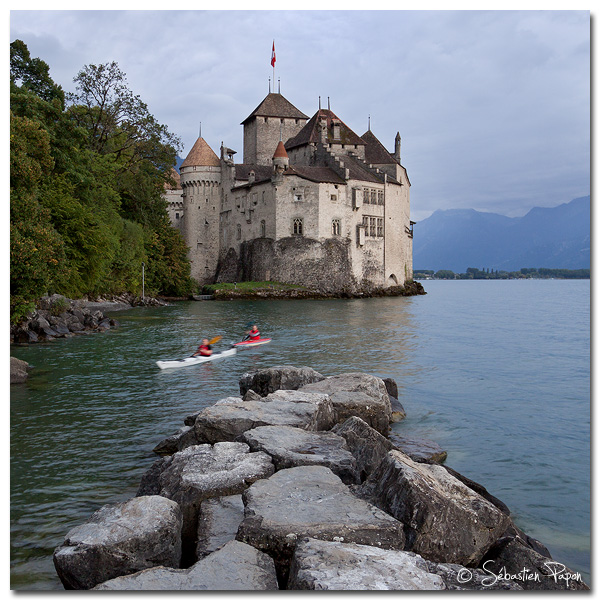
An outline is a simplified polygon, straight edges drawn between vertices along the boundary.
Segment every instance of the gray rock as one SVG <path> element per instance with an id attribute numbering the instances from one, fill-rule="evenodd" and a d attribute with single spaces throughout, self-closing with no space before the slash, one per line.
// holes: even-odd
<path id="1" fill-rule="evenodd" d="M 28 375 L 29 364 L 24 361 L 11 356 L 10 359 L 10 383 L 23 383 L 27 381 Z"/>
<path id="2" fill-rule="evenodd" d="M 155 495 L 159 495 L 161 488 L 159 478 L 162 472 L 171 461 L 171 457 L 166 457 L 154 461 L 150 468 L 146 471 L 142 477 L 136 496 Z"/>
<path id="3" fill-rule="evenodd" d="M 337 415 L 337 422 L 341 423 L 351 416 L 358 416 L 384 436 L 388 436 L 392 413 L 390 399 L 385 385 L 382 379 L 365 373 L 349 373 L 341 375 L 329 377 L 323 380 L 303 386 L 299 391 L 324 393 L 329 395 Z"/>
<path id="4" fill-rule="evenodd" d="M 245 395 L 247 391 L 251 389 L 262 397 L 280 389 L 296 390 L 304 385 L 324 379 L 325 377 L 310 367 L 277 366 L 246 373 L 240 378 L 239 383 L 241 396 Z"/>
<path id="5" fill-rule="evenodd" d="M 187 591 L 196 590 L 219 591 L 261 591 L 278 589 L 275 571 L 272 559 L 249 545 L 234 541 L 230 541 L 221 549 L 211 554 L 188 569 L 174 569 L 159 567 L 148 569 L 135 574 L 110 580 L 95 587 L 96 590 L 131 591 Z"/>
<path id="6" fill-rule="evenodd" d="M 445 461 L 447 457 L 447 452 L 442 449 L 438 444 L 432 441 L 419 438 L 412 438 L 391 433 L 389 438 L 395 448 L 407 455 L 416 462 L 433 463 L 441 463 Z"/>
<path id="7" fill-rule="evenodd" d="M 353 454 L 348 451 L 345 439 L 331 432 L 309 432 L 295 427 L 283 426 L 264 426 L 249 430 L 243 434 L 241 439 L 250 446 L 253 451 L 264 451 L 272 457 L 276 470 L 307 465 L 320 465 L 328 467 L 346 484 L 360 483 Z"/>
<path id="8" fill-rule="evenodd" d="M 278 471 L 268 479 L 258 481 L 243 493 L 245 507 L 245 518 L 238 530 L 237 539 L 250 544 L 273 557 L 281 587 L 287 582 L 290 561 L 298 539 L 309 537 L 326 540 L 353 542 L 384 548 L 402 549 L 405 541 L 402 525 L 383 511 L 353 495 L 348 488 L 330 469 L 320 466 L 304 466 Z"/>
<path id="9" fill-rule="evenodd" d="M 533 549 L 523 540 L 518 537 L 512 537 L 500 548 L 496 548 L 494 552 L 489 552 L 482 561 L 481 567 L 490 576 L 499 578 L 502 580 L 516 578 L 519 584 L 526 590 L 563 590 L 586 590 L 590 589 L 583 580 L 580 573 L 574 572 L 561 563 L 541 554 Z"/>
<path id="10" fill-rule="evenodd" d="M 380 590 L 400 590 L 407 591 L 428 590 L 433 591 L 446 589 L 445 583 L 439 575 L 430 573 L 421 557 L 407 552 L 381 549 L 376 547 L 358 544 L 305 539 L 297 544 L 291 565 L 288 589 L 303 590 L 373 591 Z"/>
<path id="11" fill-rule="evenodd" d="M 220 441 L 234 441 L 246 431 L 256 427 L 268 425 L 286 425 L 314 431 L 330 429 L 333 424 L 333 410 L 329 399 L 322 399 L 317 402 L 309 402 L 304 399 L 295 401 L 279 400 L 268 401 L 254 401 L 242 402 L 229 405 L 216 405 L 205 409 L 196 417 L 195 426 L 197 439 L 202 442 L 213 443 Z"/>
<path id="12" fill-rule="evenodd" d="M 202 501 L 208 498 L 239 494 L 255 481 L 269 476 L 275 471 L 270 456 L 262 452 L 251 452 L 247 444 L 221 441 L 213 446 L 207 444 L 192 446 L 176 453 L 166 461 L 158 478 L 160 494 L 177 502 L 181 508 L 183 519 L 182 537 L 184 566 L 195 557 L 195 550 L 199 512 Z"/>
<path id="13" fill-rule="evenodd" d="M 406 549 L 417 553 L 430 561 L 444 563 L 457 563 L 466 566 L 476 566 L 491 546 L 506 530 L 510 521 L 508 516 L 450 474 L 443 466 L 417 463 L 399 451 L 391 450 L 363 486 L 365 493 L 372 498 L 373 502 L 404 524 L 407 538 Z"/>
<path id="14" fill-rule="evenodd" d="M 387 391 L 389 395 L 393 398 L 397 400 L 399 396 L 398 395 L 398 387 L 396 381 L 392 378 L 385 378 L 381 380 L 383 381 Z"/>
<path id="15" fill-rule="evenodd" d="M 506 515 L 510 515 L 510 510 L 503 502 L 488 492 L 486 488 L 480 484 L 470 479 L 451 468 L 446 465 L 442 465 L 449 473 L 469 488 L 483 497 L 490 502 Z"/>
<path id="16" fill-rule="evenodd" d="M 241 494 L 203 500 L 200 508 L 196 552 L 197 558 L 201 559 L 220 548 L 228 542 L 235 539 L 238 528 L 244 517 L 244 507 Z"/>
<path id="17" fill-rule="evenodd" d="M 335 426 L 332 431 L 346 440 L 348 449 L 355 458 L 360 481 L 364 482 L 374 469 L 376 469 L 382 460 L 392 448 L 391 442 L 359 417 L 351 417 L 342 423 Z"/>
<path id="18" fill-rule="evenodd" d="M 461 590 L 484 591 L 506 590 L 519 591 L 524 589 L 518 582 L 511 581 L 505 581 L 492 576 L 481 569 L 471 569 L 458 564 L 440 563 L 434 563 L 430 561 L 426 561 L 419 557 L 425 564 L 428 571 L 441 577 L 445 584 L 448 590 Z"/>
<path id="19" fill-rule="evenodd" d="M 260 401 L 263 397 L 252 389 L 248 389 L 244 395 L 243 397 L 243 401 Z"/>
<path id="20" fill-rule="evenodd" d="M 390 396 L 390 401 L 392 413 L 391 417 L 391 421 L 394 423 L 399 422 L 406 418 L 406 412 L 403 406 L 397 398 Z"/>
<path id="21" fill-rule="evenodd" d="M 89 521 L 72 529 L 67 535 L 63 544 L 55 550 L 53 558 L 57 573 L 66 589 L 89 589 L 100 583 L 109 579 L 159 565 L 178 567 L 181 556 L 181 538 L 182 514 L 177 503 L 159 496 L 143 496 L 121 503 L 104 506 L 93 514 Z"/>
<path id="22" fill-rule="evenodd" d="M 166 456 L 171 455 L 188 447 L 193 445 L 197 445 L 198 441 L 196 437 L 194 426 L 185 426 L 181 428 L 174 434 L 163 440 L 152 449 L 154 453 L 160 456 Z"/>

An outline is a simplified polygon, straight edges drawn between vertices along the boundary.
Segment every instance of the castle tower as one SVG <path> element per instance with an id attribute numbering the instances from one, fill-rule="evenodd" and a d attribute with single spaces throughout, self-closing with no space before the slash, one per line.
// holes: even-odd
<path id="1" fill-rule="evenodd" d="M 273 169 L 275 174 L 281 175 L 289 166 L 289 157 L 285 148 L 283 141 L 280 140 L 273 155 L 272 159 Z"/>
<path id="2" fill-rule="evenodd" d="M 272 157 L 280 139 L 284 141 L 296 135 L 306 124 L 308 117 L 294 106 L 279 93 L 269 93 L 259 105 L 242 123 L 244 127 L 244 148 L 243 163 L 248 164 L 271 166 Z"/>
<path id="3" fill-rule="evenodd" d="M 183 226 L 183 235 L 189 250 L 192 277 L 201 285 L 213 282 L 219 254 L 219 226 L 221 199 L 221 164 L 218 157 L 203 138 L 199 137 L 180 167 L 180 177 L 183 194 L 184 221 Z"/>

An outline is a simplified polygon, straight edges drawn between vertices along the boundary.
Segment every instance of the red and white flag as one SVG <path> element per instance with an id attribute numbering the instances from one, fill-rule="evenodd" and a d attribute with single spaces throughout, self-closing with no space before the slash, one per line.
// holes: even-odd
<path id="1" fill-rule="evenodd" d="M 275 67 L 276 58 L 274 42 L 273 40 L 272 52 L 271 61 L 271 66 L 274 67 Z"/>

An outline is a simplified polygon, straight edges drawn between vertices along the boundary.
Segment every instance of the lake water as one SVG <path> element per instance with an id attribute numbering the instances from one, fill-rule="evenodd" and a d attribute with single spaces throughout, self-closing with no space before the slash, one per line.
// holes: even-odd
<path id="1" fill-rule="evenodd" d="M 553 280 L 505 281 L 424 281 L 427 296 L 354 300 L 183 302 L 164 308 L 131 309 L 113 314 L 122 326 L 108 332 L 11 349 L 11 354 L 35 366 L 26 385 L 11 385 L 11 589 L 62 590 L 52 563 L 52 552 L 72 527 L 83 522 L 100 506 L 134 497 L 141 476 L 155 458 L 151 451 L 155 444 L 178 429 L 186 416 L 226 396 L 239 394 L 238 377 L 248 370 L 277 365 L 311 366 L 324 375 L 361 371 L 395 379 L 408 417 L 394 427 L 401 435 L 428 437 L 449 452 L 446 464 L 482 484 L 509 506 L 516 524 L 548 546 L 556 560 L 590 578 L 590 281 Z M 273 338 L 272 344 L 240 352 L 231 358 L 174 371 L 159 371 L 154 361 L 189 356 L 201 338 L 222 335 L 221 349 L 240 339 L 249 321 L 256 321 L 263 334 Z"/>

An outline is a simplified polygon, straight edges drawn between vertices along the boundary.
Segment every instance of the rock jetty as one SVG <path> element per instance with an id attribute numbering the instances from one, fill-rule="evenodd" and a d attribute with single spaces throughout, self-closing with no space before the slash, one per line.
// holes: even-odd
<path id="1" fill-rule="evenodd" d="M 136 498 L 99 509 L 87 522 L 72 529 L 54 553 L 54 564 L 65 589 L 152 590 L 510 590 L 589 589 L 579 575 L 554 561 L 546 548 L 514 526 L 508 507 L 479 484 L 442 465 L 446 453 L 436 445 L 390 434 L 391 425 L 405 414 L 397 402 L 395 382 L 361 372 L 326 377 L 307 367 L 279 366 L 242 375 L 239 393 L 185 418 L 183 427 L 154 448 L 159 457 L 143 475 Z"/>

